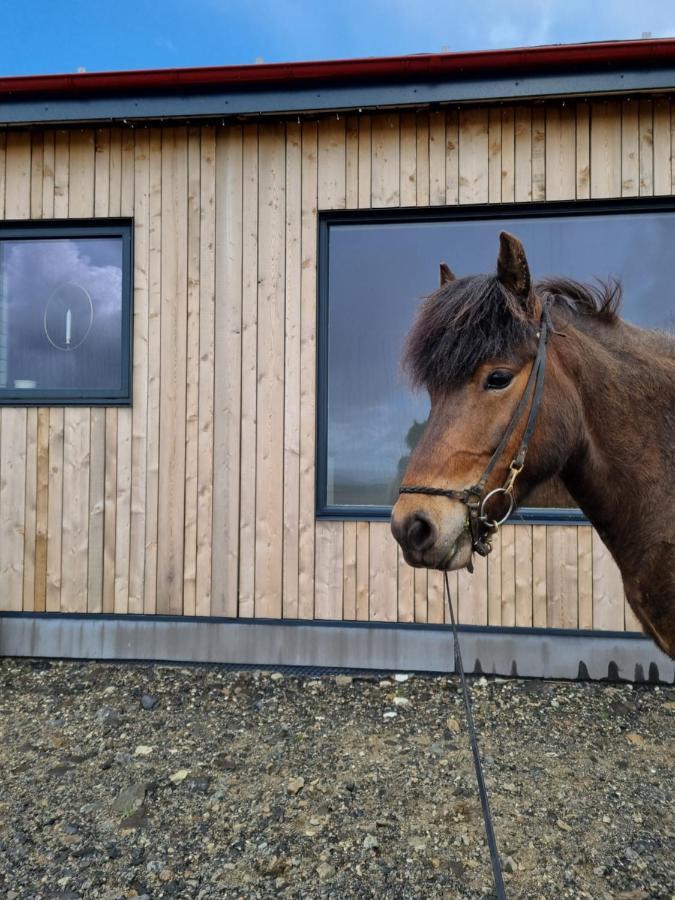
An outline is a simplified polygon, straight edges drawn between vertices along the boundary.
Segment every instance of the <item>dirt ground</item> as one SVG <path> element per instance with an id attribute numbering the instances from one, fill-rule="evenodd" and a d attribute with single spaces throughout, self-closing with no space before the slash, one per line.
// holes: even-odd
<path id="1" fill-rule="evenodd" d="M 458 682 L 455 677 L 307 676 L 220 668 L 61 663 L 0 659 L 0 896 L 4 898 L 165 898 L 478 898 L 492 895 L 492 883 Z M 491 679 L 472 679 L 471 690 L 509 898 L 672 898 L 675 894 L 675 688 Z"/>

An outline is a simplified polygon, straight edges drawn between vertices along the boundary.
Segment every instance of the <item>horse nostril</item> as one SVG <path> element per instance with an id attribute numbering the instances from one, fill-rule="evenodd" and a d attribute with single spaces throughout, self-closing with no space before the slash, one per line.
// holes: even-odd
<path id="1" fill-rule="evenodd" d="M 437 528 L 429 518 L 423 513 L 416 513 L 409 518 L 407 528 L 407 541 L 411 549 L 417 552 L 422 552 L 435 544 L 437 537 Z"/>

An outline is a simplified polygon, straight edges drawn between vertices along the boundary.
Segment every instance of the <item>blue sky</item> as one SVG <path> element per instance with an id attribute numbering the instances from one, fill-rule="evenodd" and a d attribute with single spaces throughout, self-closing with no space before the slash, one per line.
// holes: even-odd
<path id="1" fill-rule="evenodd" d="M 669 0 L 510 0 L 297 0 L 107 0 L 6 0 L 2 3 L 3 35 L 0 75 L 73 72 L 82 67 L 89 71 L 251 63 L 260 58 L 267 62 L 371 56 L 504 47 L 592 40 L 639 38 L 646 31 L 655 36 L 675 36 L 675 3 Z"/>

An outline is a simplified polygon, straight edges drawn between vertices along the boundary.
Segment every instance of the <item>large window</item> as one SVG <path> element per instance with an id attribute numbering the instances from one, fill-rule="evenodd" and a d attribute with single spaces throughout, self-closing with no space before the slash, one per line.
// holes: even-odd
<path id="1" fill-rule="evenodd" d="M 510 230 L 523 241 L 534 278 L 559 274 L 583 281 L 619 277 L 624 287 L 623 317 L 639 325 L 665 328 L 675 323 L 673 292 L 675 281 L 675 202 L 640 200 L 632 202 L 520 205 L 494 207 L 330 213 L 322 215 L 320 225 L 319 406 L 317 513 L 322 517 L 386 518 L 397 496 L 400 479 L 429 413 L 426 393 L 412 393 L 400 368 L 401 348 L 421 297 L 437 288 L 439 263 L 446 260 L 457 276 L 495 271 L 499 231 Z M 532 521 L 572 520 L 583 518 L 560 484 L 554 480 L 529 499 L 523 518 Z"/>
<path id="2" fill-rule="evenodd" d="M 124 222 L 104 225 L 96 223 L 0 224 L 0 402 L 17 404 L 130 403 L 131 224 Z"/>

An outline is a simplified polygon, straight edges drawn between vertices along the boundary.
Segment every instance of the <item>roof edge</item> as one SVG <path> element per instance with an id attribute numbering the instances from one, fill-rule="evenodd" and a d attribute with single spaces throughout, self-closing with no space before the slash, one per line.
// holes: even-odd
<path id="1" fill-rule="evenodd" d="M 33 96 L 80 96 L 108 94 L 139 94 L 226 88 L 252 89 L 282 85 L 320 85 L 453 78 L 476 76 L 487 77 L 516 72 L 527 74 L 543 71 L 569 71 L 577 68 L 610 70 L 618 68 L 674 66 L 675 62 L 675 38 L 662 38 L 573 44 L 563 44 L 494 50 L 337 60 L 190 68 L 0 77 L 0 94 L 6 101 Z"/>

